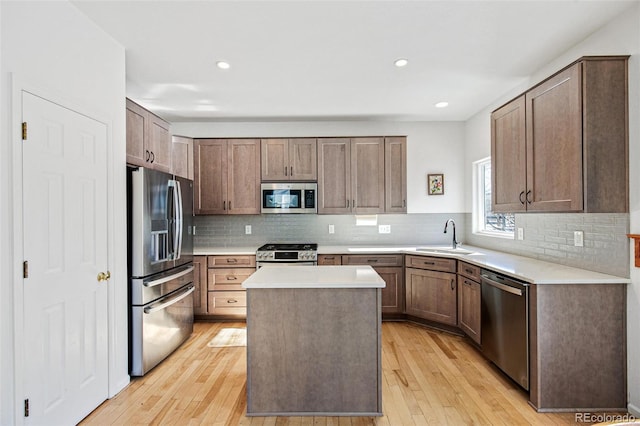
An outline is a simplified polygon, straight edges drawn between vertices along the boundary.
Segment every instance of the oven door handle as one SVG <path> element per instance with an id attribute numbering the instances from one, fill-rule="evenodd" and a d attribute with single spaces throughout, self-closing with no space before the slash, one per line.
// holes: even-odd
<path id="1" fill-rule="evenodd" d="M 153 304 L 149 306 L 144 308 L 144 314 L 151 314 L 161 310 L 176 303 L 185 298 L 194 292 L 195 288 L 194 284 L 189 284 L 184 290 L 180 291 L 178 295 L 171 295 L 171 297 L 164 298 Z"/>
<path id="2" fill-rule="evenodd" d="M 522 290 L 505 284 L 500 283 L 491 279 L 486 276 L 482 275 L 481 279 L 483 284 L 487 284 L 493 287 L 497 288 L 501 290 L 518 296 L 522 296 L 523 294 Z"/>

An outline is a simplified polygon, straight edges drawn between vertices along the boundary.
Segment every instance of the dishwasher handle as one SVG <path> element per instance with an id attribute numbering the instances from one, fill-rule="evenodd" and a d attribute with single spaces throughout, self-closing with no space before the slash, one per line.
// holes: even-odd
<path id="1" fill-rule="evenodd" d="M 521 289 L 505 284 L 499 282 L 490 278 L 486 275 L 482 274 L 481 277 L 482 284 L 487 284 L 491 286 L 499 289 L 506 292 L 519 296 L 523 296 L 523 292 Z M 521 284 L 524 285 L 526 288 L 526 284 Z"/>

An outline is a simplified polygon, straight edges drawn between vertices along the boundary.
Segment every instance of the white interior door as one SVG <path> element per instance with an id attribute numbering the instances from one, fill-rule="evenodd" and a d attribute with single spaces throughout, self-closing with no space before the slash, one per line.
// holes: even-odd
<path id="1" fill-rule="evenodd" d="M 106 125 L 29 93 L 23 92 L 23 119 L 27 124 L 27 138 L 23 143 L 23 189 L 24 259 L 28 261 L 28 277 L 24 281 L 25 399 L 29 399 L 29 415 L 24 419 L 27 424 L 65 425 L 75 424 L 105 400 L 108 394 L 107 281 L 97 281 L 98 273 L 107 271 L 107 130 Z"/>

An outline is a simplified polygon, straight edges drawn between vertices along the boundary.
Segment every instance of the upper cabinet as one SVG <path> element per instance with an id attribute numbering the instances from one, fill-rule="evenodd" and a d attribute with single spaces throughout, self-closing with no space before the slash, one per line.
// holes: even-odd
<path id="1" fill-rule="evenodd" d="M 390 212 L 406 212 L 406 137 L 401 137 L 360 137 L 356 138 L 318 138 L 318 213 L 333 214 L 372 214 Z"/>
<path id="2" fill-rule="evenodd" d="M 126 99 L 126 103 L 127 163 L 154 169 L 166 172 L 170 172 L 171 168 L 171 152 L 172 148 L 170 130 L 170 124 L 128 99 Z"/>
<path id="3" fill-rule="evenodd" d="M 261 175 L 263 181 L 313 181 L 317 180 L 317 145 L 316 138 L 299 138 L 295 139 L 261 139 L 262 162 Z"/>
<path id="4" fill-rule="evenodd" d="M 260 214 L 260 139 L 195 139 L 194 144 L 194 214 Z"/>
<path id="5" fill-rule="evenodd" d="M 538 212 L 580 212 L 599 213 L 628 211 L 628 165 L 627 56 L 612 57 L 584 57 L 492 113 L 491 119 L 492 135 L 492 164 L 493 210 L 499 212 L 533 211 Z"/>
<path id="6" fill-rule="evenodd" d="M 194 164 L 193 159 L 193 139 L 180 136 L 173 136 L 172 139 L 171 173 L 181 177 L 193 180 L 194 178 L 194 172 L 193 168 Z"/>

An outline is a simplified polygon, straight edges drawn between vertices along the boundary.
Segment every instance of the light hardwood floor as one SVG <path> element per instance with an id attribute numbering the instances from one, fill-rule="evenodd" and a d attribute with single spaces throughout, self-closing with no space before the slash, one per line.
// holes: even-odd
<path id="1" fill-rule="evenodd" d="M 464 424 L 487 425 L 561 425 L 574 424 L 574 413 L 539 414 L 527 404 L 527 395 L 481 356 L 464 338 L 405 322 L 385 322 L 382 329 L 383 345 L 383 417 L 246 417 L 246 347 L 212 348 L 206 345 L 222 328 L 244 327 L 244 323 L 195 323 L 192 337 L 164 362 L 142 378 L 132 379 L 131 384 L 111 400 L 105 402 L 83 421 L 81 425 L 356 425 L 459 425 Z"/>

